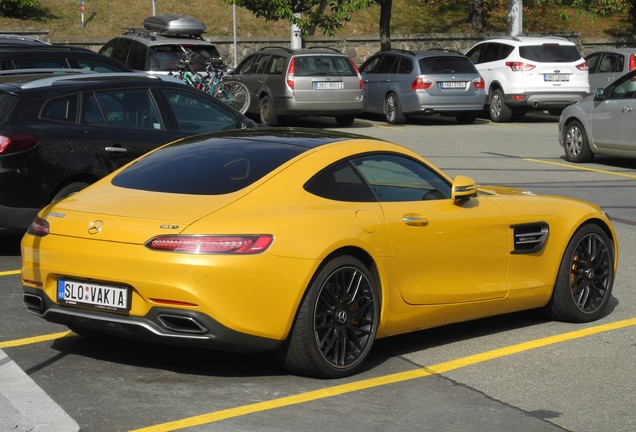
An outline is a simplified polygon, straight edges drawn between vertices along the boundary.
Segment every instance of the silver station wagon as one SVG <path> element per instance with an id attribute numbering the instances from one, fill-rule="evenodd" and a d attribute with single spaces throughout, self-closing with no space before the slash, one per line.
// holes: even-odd
<path id="1" fill-rule="evenodd" d="M 469 59 L 460 53 L 434 49 L 427 51 L 390 50 L 378 52 L 363 63 L 360 69 L 365 85 L 364 90 L 366 98 L 364 112 L 383 114 L 388 123 L 397 124 L 406 122 L 409 115 L 418 113 L 427 114 L 439 114 L 455 116 L 458 122 L 467 124 L 474 122 L 478 114 L 483 111 L 486 100 L 484 81 L 475 67 Z"/>
<path id="2" fill-rule="evenodd" d="M 273 126 L 278 125 L 280 118 L 313 115 L 334 117 L 339 126 L 349 126 L 353 124 L 356 115 L 362 112 L 364 101 L 362 92 L 363 82 L 357 68 L 350 57 L 334 49 L 326 48 L 314 48 L 296 50 L 280 47 L 265 47 L 251 54 L 242 61 L 233 73 L 241 75 L 250 92 L 251 100 L 247 113 L 259 115 L 261 123 Z"/>

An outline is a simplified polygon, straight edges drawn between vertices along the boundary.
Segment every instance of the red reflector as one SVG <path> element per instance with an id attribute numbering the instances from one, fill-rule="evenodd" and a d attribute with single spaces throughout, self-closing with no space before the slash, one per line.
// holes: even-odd
<path id="1" fill-rule="evenodd" d="M 359 70 L 351 58 L 349 58 L 349 61 L 352 66 L 354 69 L 359 79 L 359 88 L 363 90 L 364 82 L 360 74 Z"/>
<path id="2" fill-rule="evenodd" d="M 273 240 L 273 236 L 269 235 L 233 235 L 229 236 L 215 235 L 185 235 L 181 236 L 161 236 L 153 238 L 146 243 L 147 247 L 154 250 L 200 254 L 257 254 L 266 250 L 271 244 Z"/>
<path id="3" fill-rule="evenodd" d="M 521 62 L 505 62 L 506 66 L 510 67 L 512 71 L 529 71 L 535 68 L 535 65 L 527 63 Z"/>
<path id="4" fill-rule="evenodd" d="M 37 217 L 32 223 L 28 229 L 27 233 L 37 237 L 43 237 L 49 234 L 50 230 L 49 224 L 44 218 Z"/>
<path id="5" fill-rule="evenodd" d="M 175 306 L 187 306 L 189 307 L 198 306 L 197 304 L 172 300 L 160 299 L 150 298 L 150 300 L 156 303 Z"/>
<path id="6" fill-rule="evenodd" d="M 516 101 L 520 101 L 525 99 L 525 96 L 523 95 L 514 95 L 513 94 L 512 99 Z"/>
<path id="7" fill-rule="evenodd" d="M 0 155 L 4 155 L 24 151 L 34 147 L 38 141 L 37 137 L 30 135 L 6 131 L 0 133 Z"/>
<path id="8" fill-rule="evenodd" d="M 424 90 L 430 88 L 433 84 L 433 82 L 429 80 L 425 80 L 421 77 L 417 77 L 412 83 L 410 87 L 411 90 Z"/>

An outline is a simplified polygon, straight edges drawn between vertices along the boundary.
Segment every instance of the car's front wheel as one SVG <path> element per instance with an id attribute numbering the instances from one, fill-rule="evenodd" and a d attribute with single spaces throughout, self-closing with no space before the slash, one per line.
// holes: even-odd
<path id="1" fill-rule="evenodd" d="M 499 89 L 495 89 L 490 92 L 489 107 L 489 111 L 492 121 L 497 122 L 508 122 L 512 117 L 513 113 L 511 108 L 507 105 L 506 105 L 503 91 Z"/>
<path id="2" fill-rule="evenodd" d="M 572 120 L 564 129 L 564 134 L 563 138 L 565 154 L 567 160 L 573 162 L 579 163 L 590 162 L 594 156 L 590 148 L 588 138 L 584 128 L 580 122 L 576 120 Z"/>
<path id="3" fill-rule="evenodd" d="M 300 306 L 288 339 L 277 352 L 278 359 L 289 371 L 301 375 L 324 378 L 337 378 L 350 375 L 358 369 L 370 352 L 374 341 L 379 320 L 380 300 L 379 289 L 374 275 L 362 262 L 351 256 L 339 256 L 327 262 L 316 273 Z"/>
<path id="4" fill-rule="evenodd" d="M 573 322 L 588 322 L 601 318 L 605 312 L 606 305 L 610 301 L 614 277 L 614 246 L 612 241 L 600 226 L 593 224 L 588 224 L 579 229 L 570 240 L 562 259 L 552 297 L 547 307 L 548 311 L 553 318 L 564 321 Z"/>

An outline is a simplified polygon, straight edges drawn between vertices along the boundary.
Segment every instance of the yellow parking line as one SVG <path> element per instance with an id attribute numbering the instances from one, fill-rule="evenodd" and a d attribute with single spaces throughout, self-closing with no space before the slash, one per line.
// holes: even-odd
<path id="1" fill-rule="evenodd" d="M 331 387 L 267 401 L 237 407 L 209 413 L 184 419 L 152 426 L 135 430 L 130 432 L 145 432 L 170 431 L 207 424 L 227 419 L 307 402 L 371 388 L 400 382 L 442 373 L 471 365 L 554 344 L 609 331 L 636 325 L 636 317 L 625 320 L 561 334 L 514 345 L 422 368 Z"/>
<path id="2" fill-rule="evenodd" d="M 27 345 L 53 340 L 69 336 L 75 335 L 76 334 L 70 331 L 63 332 L 49 334 L 21 339 L 0 342 L 0 349 L 9 348 Z"/>
<path id="3" fill-rule="evenodd" d="M 574 169 L 589 171 L 598 173 L 614 175 L 634 179 L 636 179 L 636 175 L 623 173 L 612 171 L 592 168 L 562 163 L 542 160 L 530 158 L 523 158 L 523 160 L 540 163 L 559 166 Z"/>
<path id="4" fill-rule="evenodd" d="M 0 276 L 2 276 L 17 275 L 21 273 L 21 271 L 19 270 L 13 270 L 11 271 L 6 271 L 0 272 Z"/>

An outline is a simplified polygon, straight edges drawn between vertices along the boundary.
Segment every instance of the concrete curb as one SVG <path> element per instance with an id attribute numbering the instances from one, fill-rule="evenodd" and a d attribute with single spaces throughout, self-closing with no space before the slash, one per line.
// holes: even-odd
<path id="1" fill-rule="evenodd" d="M 0 431 L 23 432 L 75 432 L 80 430 L 79 425 L 58 405 L 15 363 L 0 349 Z"/>

